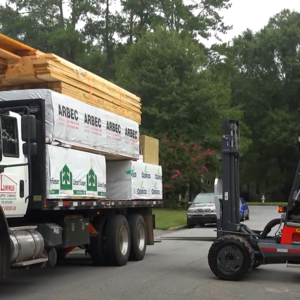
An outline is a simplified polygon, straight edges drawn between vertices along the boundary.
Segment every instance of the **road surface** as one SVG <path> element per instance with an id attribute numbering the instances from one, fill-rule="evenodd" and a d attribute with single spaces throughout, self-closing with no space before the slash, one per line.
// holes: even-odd
<path id="1" fill-rule="evenodd" d="M 154 300 L 237 300 L 294 300 L 299 299 L 300 291 L 300 268 L 287 268 L 283 266 L 263 266 L 252 272 L 248 278 L 241 282 L 226 282 L 216 279 L 209 269 L 207 262 L 207 253 L 211 243 L 207 242 L 164 241 L 149 248 L 143 262 L 130 262 L 127 266 L 118 268 L 100 268 L 91 266 L 88 258 L 82 253 L 72 254 L 63 265 L 50 269 L 34 269 L 13 271 L 10 278 L 0 284 L 0 300 L 6 300 Z M 246 222 L 251 228 L 258 229 L 262 228 L 268 220 L 278 217 L 276 207 L 251 207 L 251 220 Z M 213 228 L 194 228 L 166 234 L 168 236 L 194 236 L 215 234 Z"/>

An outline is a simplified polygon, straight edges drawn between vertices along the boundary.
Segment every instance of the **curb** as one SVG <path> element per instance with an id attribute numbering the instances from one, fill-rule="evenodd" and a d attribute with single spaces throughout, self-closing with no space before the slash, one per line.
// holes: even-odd
<path id="1" fill-rule="evenodd" d="M 177 231 L 182 229 L 186 229 L 187 227 L 187 225 L 183 225 L 181 226 L 171 227 L 168 229 L 166 230 L 173 231 Z"/>

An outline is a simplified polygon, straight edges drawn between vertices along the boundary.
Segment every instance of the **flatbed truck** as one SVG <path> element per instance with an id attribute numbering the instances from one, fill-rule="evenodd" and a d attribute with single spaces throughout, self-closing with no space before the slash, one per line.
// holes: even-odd
<path id="1" fill-rule="evenodd" d="M 147 245 L 154 245 L 154 236 L 153 232 L 155 220 L 151 208 L 162 206 L 162 200 L 153 199 L 113 200 L 91 197 L 78 197 L 67 196 L 63 199 L 49 199 L 47 192 L 47 182 L 46 153 L 47 143 L 45 117 L 47 113 L 44 99 L 26 99 L 11 101 L 0 101 L 0 279 L 7 278 L 12 268 L 40 265 L 53 267 L 69 253 L 78 247 L 85 250 L 94 265 L 124 266 L 130 260 L 138 261 L 144 258 Z"/>

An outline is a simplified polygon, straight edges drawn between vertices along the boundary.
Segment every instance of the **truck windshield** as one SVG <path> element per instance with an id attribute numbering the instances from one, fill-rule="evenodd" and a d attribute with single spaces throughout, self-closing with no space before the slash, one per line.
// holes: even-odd
<path id="1" fill-rule="evenodd" d="M 214 202 L 214 194 L 212 193 L 204 193 L 202 194 L 198 194 L 195 198 L 193 202 L 194 203 L 209 203 Z"/>

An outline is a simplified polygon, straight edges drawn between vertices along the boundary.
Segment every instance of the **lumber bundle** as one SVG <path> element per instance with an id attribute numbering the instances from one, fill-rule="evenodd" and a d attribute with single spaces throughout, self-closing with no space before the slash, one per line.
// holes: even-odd
<path id="1" fill-rule="evenodd" d="M 110 82 L 77 66 L 54 54 L 46 54 L 20 43 L 0 34 L 0 89 L 1 91 L 43 88 L 47 88 L 74 98 L 80 101 L 111 112 L 132 120 L 140 124 L 141 122 L 141 107 L 140 98 Z"/>
<path id="2" fill-rule="evenodd" d="M 141 152 L 143 156 L 143 162 L 146 163 L 155 165 L 159 165 L 159 140 L 145 135 L 141 135 L 139 140 L 140 144 Z"/>

